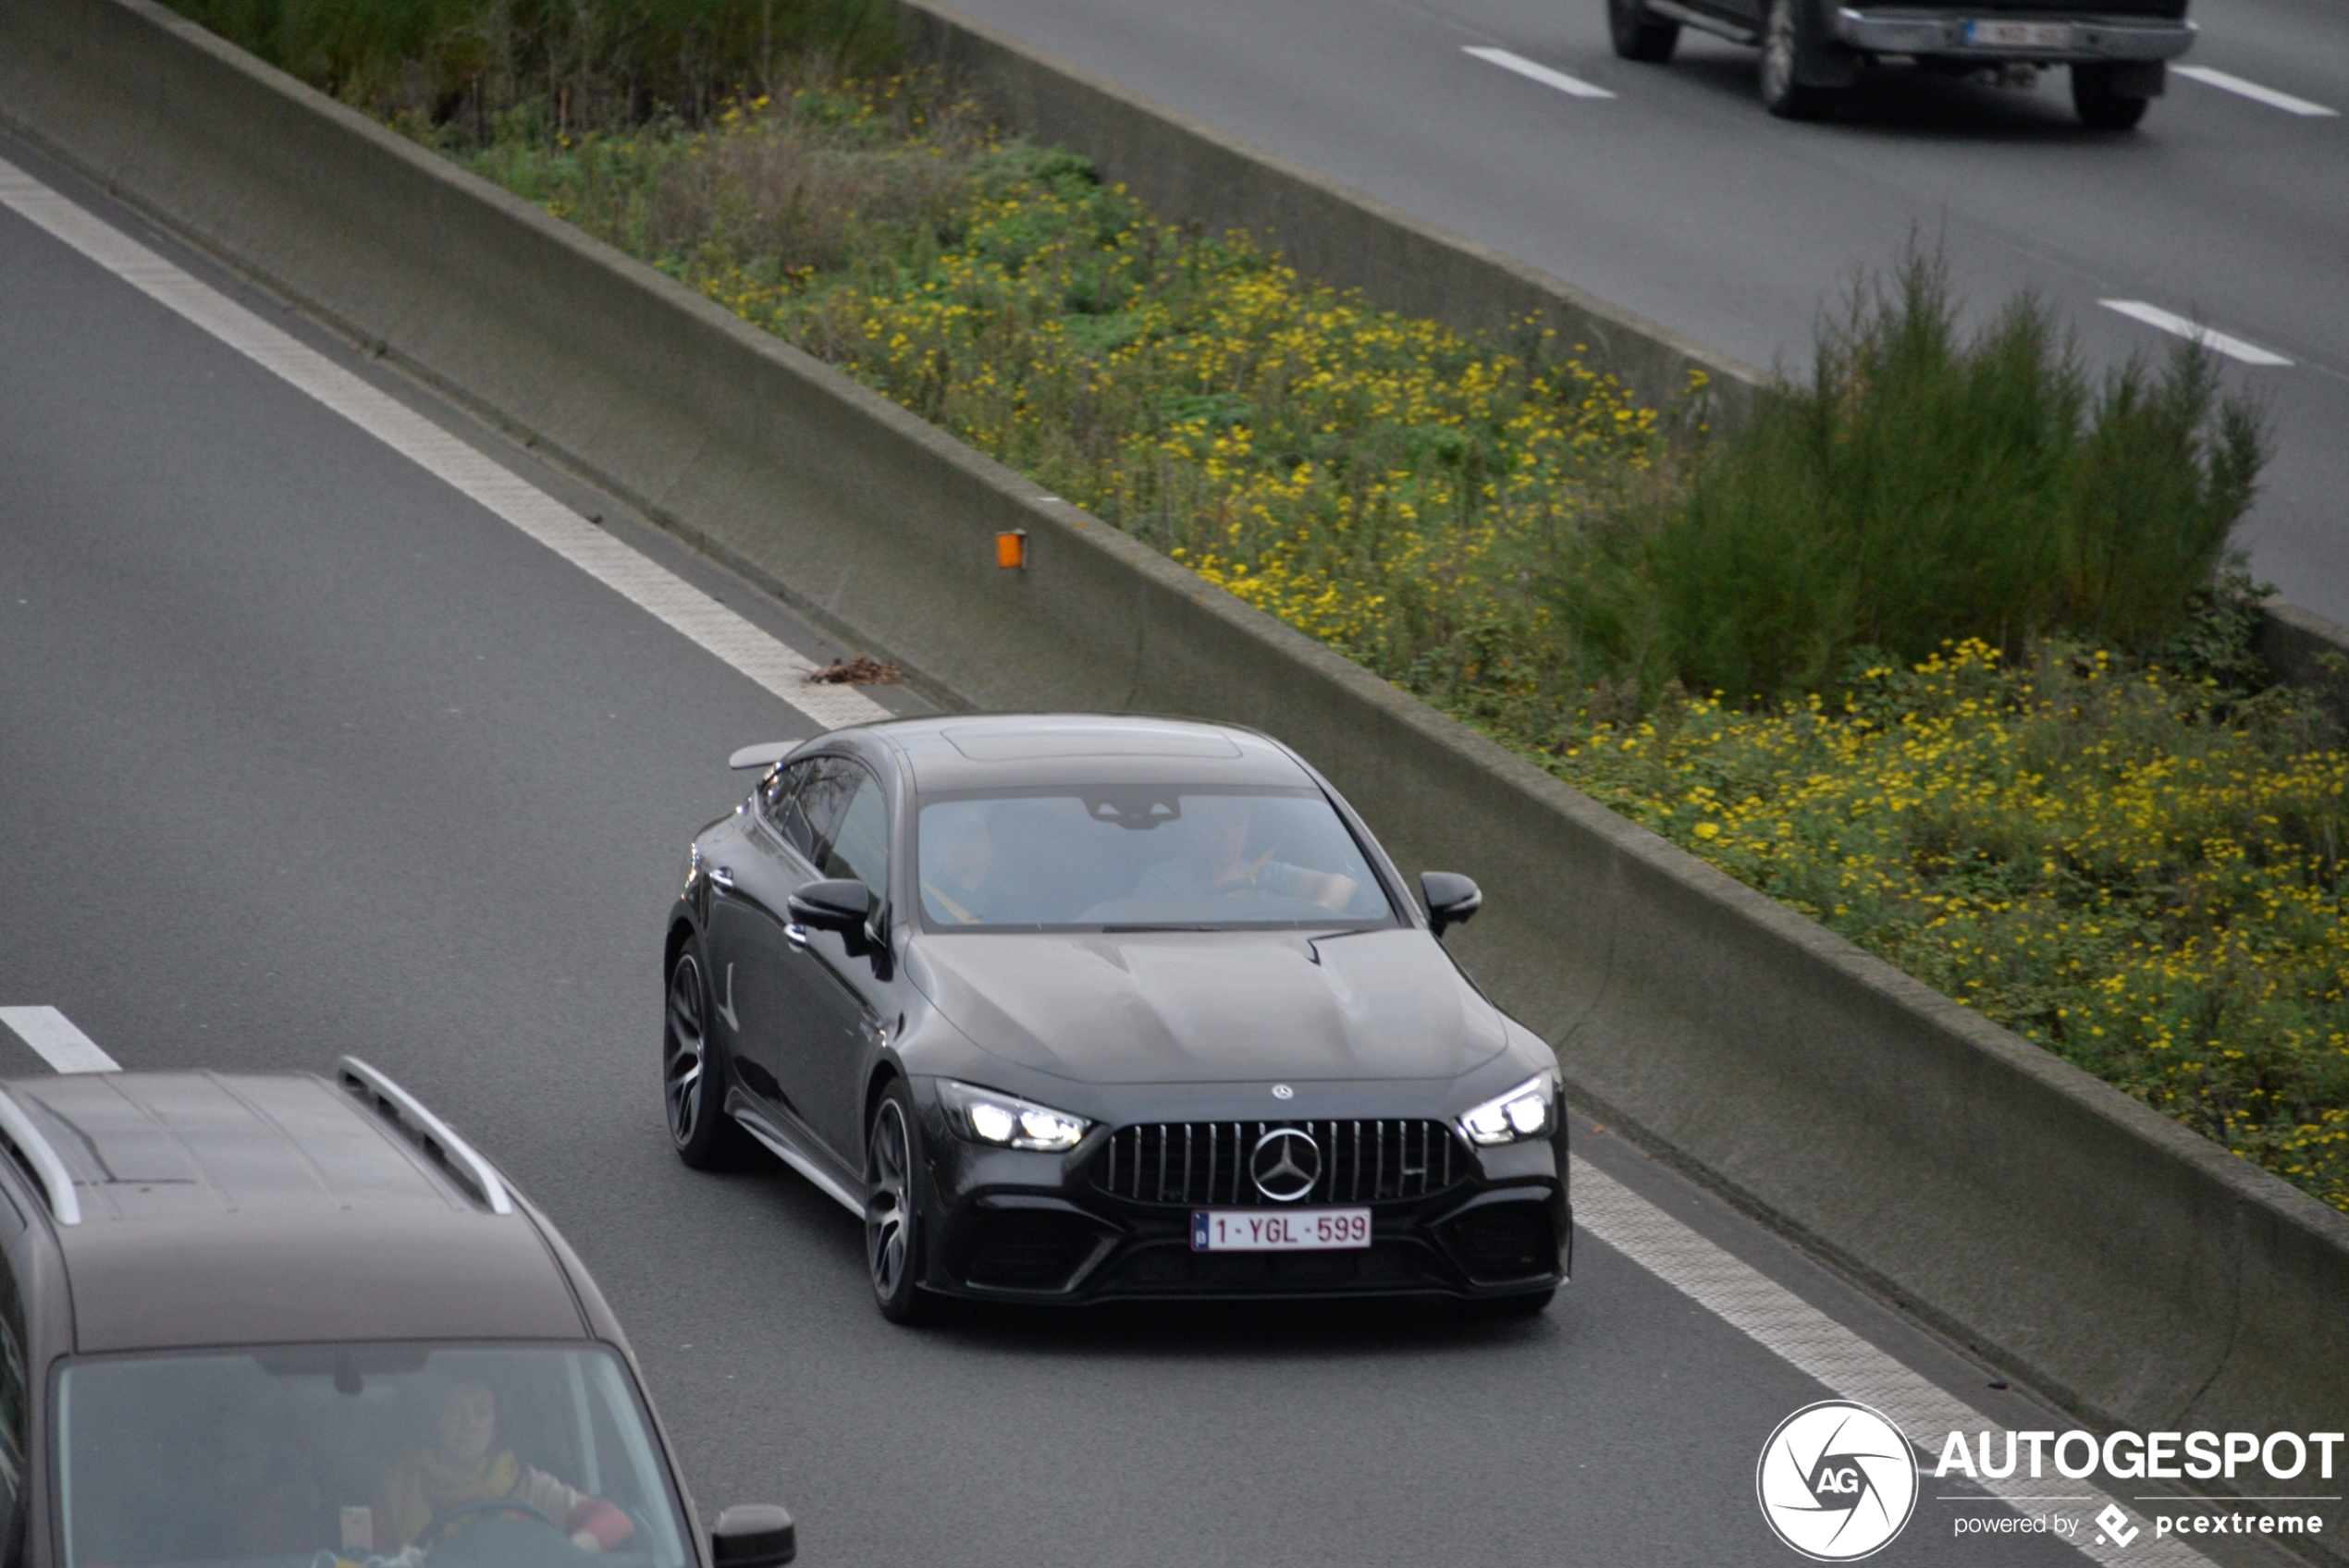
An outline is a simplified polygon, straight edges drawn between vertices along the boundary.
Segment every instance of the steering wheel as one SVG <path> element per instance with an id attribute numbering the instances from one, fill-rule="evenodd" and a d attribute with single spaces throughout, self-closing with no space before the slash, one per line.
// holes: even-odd
<path id="1" fill-rule="evenodd" d="M 496 1514 L 503 1514 L 538 1523 L 560 1535 L 566 1535 L 555 1521 L 533 1505 L 516 1499 L 504 1498 L 466 1504 L 437 1515 L 414 1538 L 413 1545 L 427 1551 L 437 1549 L 450 1528 L 470 1518 Z"/>

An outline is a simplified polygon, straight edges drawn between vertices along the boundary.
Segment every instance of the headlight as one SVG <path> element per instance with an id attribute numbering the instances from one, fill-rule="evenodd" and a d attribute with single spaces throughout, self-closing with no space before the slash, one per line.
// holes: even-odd
<path id="1" fill-rule="evenodd" d="M 1064 1151 L 1081 1141 L 1091 1123 L 1086 1120 L 1012 1096 L 953 1081 L 940 1082 L 941 1097 L 949 1108 L 957 1131 L 978 1142 L 1028 1150 Z"/>
<path id="2" fill-rule="evenodd" d="M 1549 1135 L 1555 1130 L 1559 1078 L 1556 1072 L 1545 1072 L 1465 1113 L 1458 1121 L 1464 1134 L 1475 1145 L 1487 1146 Z"/>

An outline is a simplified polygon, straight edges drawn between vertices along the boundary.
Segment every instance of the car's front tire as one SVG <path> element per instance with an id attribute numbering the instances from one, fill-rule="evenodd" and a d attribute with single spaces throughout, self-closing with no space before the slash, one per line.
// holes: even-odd
<path id="1" fill-rule="evenodd" d="M 2071 66 L 2072 92 L 2076 114 L 2085 126 L 2100 130 L 2126 130 L 2135 128 L 2146 113 L 2150 100 L 2143 96 L 2125 96 L 2113 92 L 2110 65 L 2084 63 Z"/>
<path id="2" fill-rule="evenodd" d="M 748 1136 L 724 1109 L 724 1055 L 710 1029 L 713 1009 L 698 943 L 688 939 L 672 962 L 666 993 L 662 1061 L 664 1111 L 674 1148 L 685 1165 L 697 1170 L 725 1170 L 740 1163 L 748 1152 Z"/>
<path id="3" fill-rule="evenodd" d="M 1760 69 L 1760 94 L 1766 111 L 1778 118 L 1814 119 L 1826 112 L 1831 94 L 1803 80 L 1812 69 L 1814 58 L 1824 47 L 1810 0 L 1771 0 L 1765 14 Z"/>
<path id="4" fill-rule="evenodd" d="M 903 1325 L 929 1320 L 938 1315 L 940 1300 L 918 1286 L 923 1233 L 916 1174 L 920 1167 L 919 1126 L 903 1079 L 891 1082 L 875 1107 L 867 1137 L 866 1225 L 868 1276 L 879 1311 L 890 1320 Z"/>
<path id="5" fill-rule="evenodd" d="M 1661 63 L 1670 60 L 1680 32 L 1680 24 L 1656 17 L 1641 0 L 1608 0 L 1607 9 L 1611 41 L 1616 53 L 1623 59 L 1646 63 Z"/>

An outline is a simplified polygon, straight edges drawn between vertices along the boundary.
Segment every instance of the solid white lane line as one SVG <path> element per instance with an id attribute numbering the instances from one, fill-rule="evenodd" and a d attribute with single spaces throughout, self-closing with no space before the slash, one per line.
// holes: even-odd
<path id="1" fill-rule="evenodd" d="M 2171 72 L 2298 116 L 2317 117 L 2337 117 L 2339 112 L 2331 108 L 2274 90 L 2220 70 L 2206 67 L 2172 65 L 2170 68 Z"/>
<path id="2" fill-rule="evenodd" d="M 2212 330 L 2188 318 L 2143 301 L 2108 299 L 2098 301 L 2104 307 L 2199 344 L 2219 353 L 2248 364 L 2262 366 L 2291 366 L 2294 361 L 2242 339 Z"/>
<path id="3" fill-rule="evenodd" d="M 109 1072 L 121 1071 L 119 1064 L 79 1029 L 57 1008 L 46 1006 L 0 1007 L 0 1023 L 14 1032 L 59 1073 Z"/>
<path id="4" fill-rule="evenodd" d="M 1580 1226 L 1842 1398 L 1871 1406 L 1891 1419 L 1915 1443 L 1929 1450 L 1952 1430 L 2004 1432 L 2001 1423 L 1936 1385 L 1575 1156 L 1570 1167 L 1575 1220 Z M 2208 1560 L 2171 1537 L 2157 1539 L 2146 1527 L 2126 1552 L 2085 1525 L 2069 1541 L 2099 1563 L 2207 1568 Z M 2018 1475 L 2004 1481 L 1984 1478 L 1977 1485 L 2027 1515 L 2026 1502 L 2045 1500 L 2030 1488 L 2048 1482 Z M 2110 1494 L 2083 1485 L 2084 1494 L 2065 1494 L 2098 1511 L 2116 1501 Z M 1930 1480 L 1930 1458 L 1921 1463 L 1920 1485 Z"/>
<path id="5" fill-rule="evenodd" d="M 825 728 L 889 717 L 888 710 L 850 687 L 807 683 L 815 663 L 417 413 L 310 349 L 1 159 L 0 202 L 328 408 L 675 630 Z"/>
<path id="6" fill-rule="evenodd" d="M 1499 48 L 1464 45 L 1464 52 L 1485 62 L 1577 97 L 1605 99 L 1617 97 L 1612 92 Z"/>

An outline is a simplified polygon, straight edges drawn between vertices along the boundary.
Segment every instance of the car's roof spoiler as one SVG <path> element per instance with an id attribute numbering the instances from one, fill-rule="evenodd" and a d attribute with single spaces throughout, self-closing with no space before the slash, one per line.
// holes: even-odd
<path id="1" fill-rule="evenodd" d="M 772 766 L 796 748 L 800 742 L 787 741 L 762 743 L 745 747 L 734 752 L 728 760 L 730 768 L 737 770 L 762 769 Z"/>

